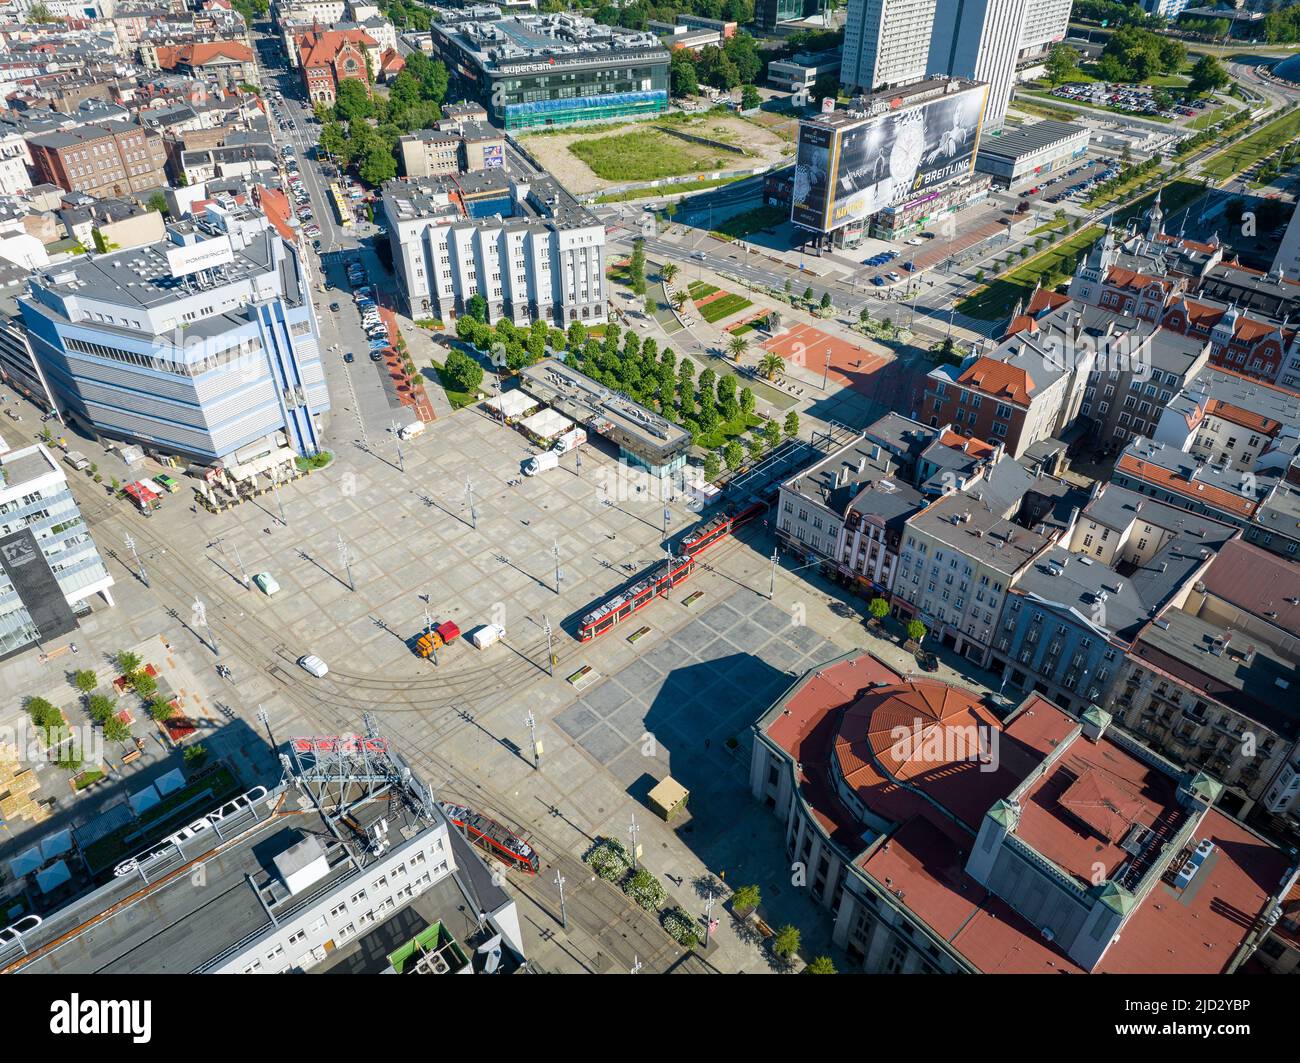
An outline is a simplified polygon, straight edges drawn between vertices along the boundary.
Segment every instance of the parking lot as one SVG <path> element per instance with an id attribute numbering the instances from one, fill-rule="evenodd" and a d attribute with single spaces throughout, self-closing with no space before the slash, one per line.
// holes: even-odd
<path id="1" fill-rule="evenodd" d="M 1176 89 L 1155 89 L 1136 85 L 1095 83 L 1069 83 L 1058 86 L 1051 91 L 1051 96 L 1077 103 L 1110 109 L 1140 117 L 1160 118 L 1175 122 L 1182 122 L 1193 118 L 1211 107 L 1210 102 Z"/>

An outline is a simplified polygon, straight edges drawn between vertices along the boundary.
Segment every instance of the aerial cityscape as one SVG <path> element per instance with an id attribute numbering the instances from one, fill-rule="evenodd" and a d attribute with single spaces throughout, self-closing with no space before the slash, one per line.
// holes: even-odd
<path id="1" fill-rule="evenodd" d="M 1292 0 L 610 0 L 2 0 L 0 26 L 0 974 L 1085 974 L 1261 976 L 1199 994 L 1243 1001 L 1270 975 L 1300 973 L 1300 5 Z M 120 1017 L 73 999 L 52 1032 L 102 1032 Z M 1203 1036 L 1249 1034 L 1230 1014 Z"/>

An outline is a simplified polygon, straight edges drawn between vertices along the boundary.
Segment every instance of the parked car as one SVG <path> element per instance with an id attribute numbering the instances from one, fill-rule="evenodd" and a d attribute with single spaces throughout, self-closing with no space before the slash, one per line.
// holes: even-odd
<path id="1" fill-rule="evenodd" d="M 308 654 L 300 658 L 297 663 L 307 672 L 317 678 L 322 678 L 328 674 L 328 667 L 322 659 L 315 655 Z"/>
<path id="2" fill-rule="evenodd" d="M 343 359 L 345 363 L 352 364 L 354 361 L 354 355 L 350 352 L 344 353 Z"/>
<path id="3" fill-rule="evenodd" d="M 266 596 L 272 596 L 280 590 L 279 584 L 269 572 L 259 572 L 252 577 L 252 581 Z M 323 676 L 328 670 L 321 661 L 323 671 L 319 672 L 312 671 L 312 675 Z"/>

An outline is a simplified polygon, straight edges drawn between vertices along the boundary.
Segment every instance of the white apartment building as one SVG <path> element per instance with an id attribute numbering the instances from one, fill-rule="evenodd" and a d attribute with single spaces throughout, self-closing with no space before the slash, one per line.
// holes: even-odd
<path id="1" fill-rule="evenodd" d="M 1018 53 L 1023 57 L 1031 56 L 1048 51 L 1052 45 L 1063 41 L 1067 35 L 1073 0 L 1028 0 Z"/>
<path id="2" fill-rule="evenodd" d="M 936 0 L 849 0 L 840 79 L 845 89 L 869 92 L 880 87 L 896 85 L 924 78 L 931 70 L 928 65 L 931 35 L 936 15 Z"/>
<path id="3" fill-rule="evenodd" d="M 929 73 L 963 77 L 987 83 L 989 88 L 983 123 L 984 131 L 994 131 L 1002 128 L 1015 79 L 1015 69 L 1030 0 L 937 0 L 928 59 Z"/>
<path id="4" fill-rule="evenodd" d="M 0 139 L 0 195 L 9 196 L 18 195 L 31 188 L 32 184 L 29 168 L 32 160 L 25 136 L 17 132 L 12 132 Z"/>
<path id="5" fill-rule="evenodd" d="M 505 316 L 519 324 L 539 319 L 563 326 L 576 320 L 591 325 L 605 321 L 604 254 L 605 228 L 597 218 L 568 197 L 550 178 L 539 178 L 528 184 L 516 182 L 497 169 L 458 176 L 389 182 L 382 192 L 395 268 L 411 316 L 455 320 L 477 294 L 487 301 L 489 322 Z"/>

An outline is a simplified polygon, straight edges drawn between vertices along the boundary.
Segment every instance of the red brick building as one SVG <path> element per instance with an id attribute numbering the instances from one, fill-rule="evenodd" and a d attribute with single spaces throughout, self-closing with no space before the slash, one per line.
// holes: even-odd
<path id="1" fill-rule="evenodd" d="M 339 87 L 345 80 L 357 80 L 368 87 L 370 82 L 366 58 L 379 48 L 377 42 L 362 30 L 333 31 L 314 31 L 297 37 L 297 46 L 301 61 L 302 78 L 310 101 L 334 105 Z"/>
<path id="2" fill-rule="evenodd" d="M 42 134 L 28 139 L 36 183 L 51 183 L 68 191 L 77 191 L 100 197 L 116 196 L 166 186 L 166 153 L 162 137 L 155 131 L 125 122 L 109 122 Z"/>

